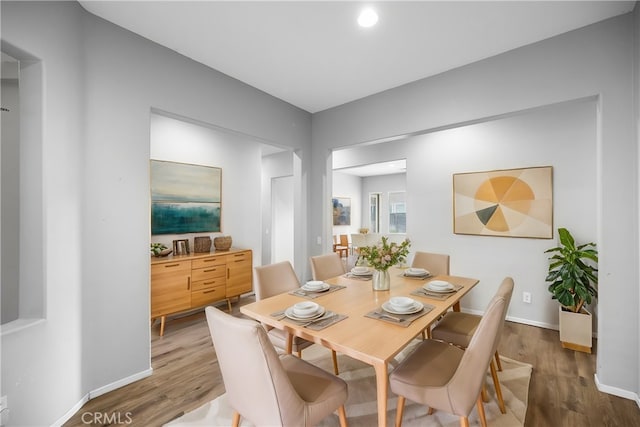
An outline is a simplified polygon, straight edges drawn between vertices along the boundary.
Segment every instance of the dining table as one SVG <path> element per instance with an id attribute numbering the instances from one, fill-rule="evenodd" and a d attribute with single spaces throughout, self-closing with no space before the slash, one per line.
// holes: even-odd
<path id="1" fill-rule="evenodd" d="M 393 267 L 389 269 L 390 275 L 390 290 L 374 291 L 370 277 L 348 273 L 325 280 L 330 289 L 322 292 L 307 292 L 303 286 L 297 290 L 280 294 L 242 306 L 240 310 L 242 314 L 272 327 L 287 331 L 289 335 L 287 353 L 291 353 L 291 342 L 294 335 L 371 365 L 375 370 L 377 401 L 378 425 L 382 427 L 387 425 L 386 419 L 388 392 L 388 366 L 395 356 L 449 309 L 459 310 L 460 300 L 478 283 L 477 279 L 450 275 L 422 276 L 408 276 L 405 268 Z M 333 317 L 316 323 L 295 321 L 286 315 L 294 304 L 310 299 L 325 309 Z M 388 312 L 390 298 L 399 296 L 410 297 L 424 307 L 420 312 L 407 315 Z M 426 285 L 433 280 L 448 282 L 453 285 L 455 291 L 444 294 L 425 292 Z M 313 327 L 325 323 L 326 327 Z"/>

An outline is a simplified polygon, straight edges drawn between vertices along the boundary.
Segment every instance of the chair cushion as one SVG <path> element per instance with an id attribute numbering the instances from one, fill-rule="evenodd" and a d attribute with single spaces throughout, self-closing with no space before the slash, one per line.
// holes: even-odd
<path id="1" fill-rule="evenodd" d="M 481 316 L 467 313 L 455 312 L 448 312 L 438 324 L 432 328 L 431 335 L 432 338 L 451 343 L 464 348 L 468 347 L 481 319 Z"/>
<path id="2" fill-rule="evenodd" d="M 340 378 L 301 359 L 291 355 L 281 355 L 282 364 L 287 374 L 292 385 L 301 398 L 305 401 L 306 419 L 305 425 L 311 426 L 316 425 L 327 416 L 346 401 L 348 394 L 346 382 Z"/>

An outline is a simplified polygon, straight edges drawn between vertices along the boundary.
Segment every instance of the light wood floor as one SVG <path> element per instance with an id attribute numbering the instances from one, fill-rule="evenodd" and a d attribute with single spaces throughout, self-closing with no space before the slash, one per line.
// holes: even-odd
<path id="1" fill-rule="evenodd" d="M 197 313 L 168 321 L 164 337 L 158 337 L 158 325 L 152 327 L 152 376 L 93 399 L 85 404 L 64 426 L 111 425 L 118 416 L 122 425 L 130 419 L 133 426 L 159 426 L 210 401 L 225 392 L 203 312 Z M 640 410 L 634 401 L 616 397 L 598 391 L 594 384 L 597 344 L 592 355 L 562 349 L 556 331 L 507 322 L 499 348 L 501 354 L 533 365 L 525 427 L 555 426 L 640 426 Z M 254 301 L 253 297 L 242 297 L 240 304 Z M 234 314 L 239 315 L 238 303 L 233 303 Z"/>

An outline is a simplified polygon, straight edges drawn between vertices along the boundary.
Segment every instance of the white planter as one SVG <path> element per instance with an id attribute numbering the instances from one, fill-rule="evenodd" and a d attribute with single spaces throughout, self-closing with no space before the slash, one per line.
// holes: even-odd
<path id="1" fill-rule="evenodd" d="M 564 311 L 559 305 L 559 325 L 560 339 L 562 347 L 582 352 L 591 353 L 592 343 L 592 313 L 583 308 L 580 313 L 576 313 L 569 311 Z"/>

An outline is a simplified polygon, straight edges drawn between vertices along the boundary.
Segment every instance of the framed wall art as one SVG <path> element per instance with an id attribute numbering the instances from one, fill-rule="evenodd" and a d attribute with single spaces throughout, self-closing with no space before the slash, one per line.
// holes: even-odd
<path id="1" fill-rule="evenodd" d="M 351 203 L 350 198 L 338 197 L 332 198 L 333 222 L 334 226 L 346 225 L 350 225 L 351 213 Z"/>
<path id="2" fill-rule="evenodd" d="M 453 174 L 453 188 L 454 234 L 460 234 L 553 239 L 553 215 L 552 166 L 537 167 Z"/>
<path id="3" fill-rule="evenodd" d="M 221 172 L 220 168 L 174 162 L 151 160 L 150 166 L 151 184 L 151 235 L 168 234 L 178 234 L 202 232 L 221 232 Z"/>

